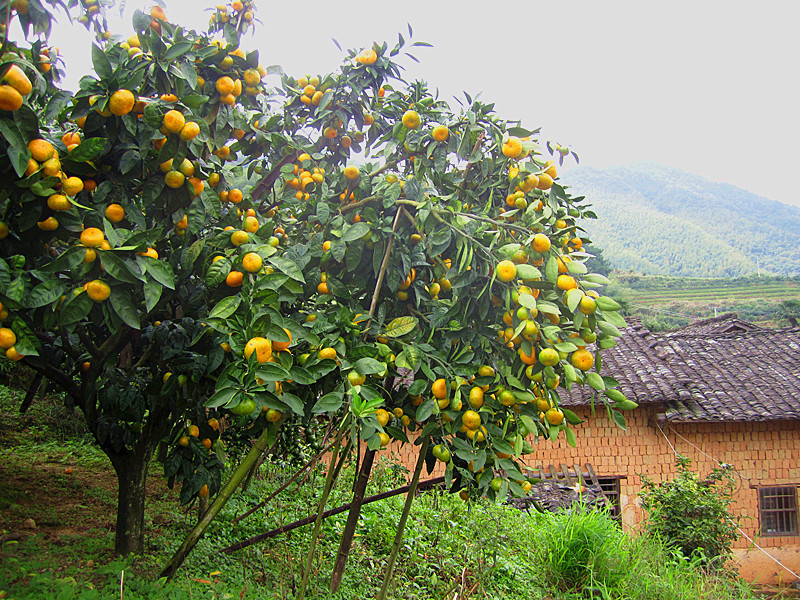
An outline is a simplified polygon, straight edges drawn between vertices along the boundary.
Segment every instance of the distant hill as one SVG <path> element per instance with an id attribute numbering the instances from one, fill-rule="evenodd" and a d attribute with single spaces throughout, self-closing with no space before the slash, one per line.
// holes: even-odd
<path id="1" fill-rule="evenodd" d="M 615 268 L 651 274 L 691 277 L 738 277 L 756 273 L 760 265 L 761 273 L 788 276 L 800 273 L 800 208 L 772 201 L 728 184 L 715 183 L 682 170 L 654 163 L 644 162 L 626 166 L 605 168 L 579 167 L 560 177 L 573 196 L 584 195 L 590 200 L 599 218 L 584 223 L 594 244 L 603 250 L 604 256 Z"/>

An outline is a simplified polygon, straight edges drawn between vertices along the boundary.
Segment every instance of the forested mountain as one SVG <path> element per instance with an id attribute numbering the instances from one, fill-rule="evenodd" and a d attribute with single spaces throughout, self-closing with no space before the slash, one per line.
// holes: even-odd
<path id="1" fill-rule="evenodd" d="M 599 219 L 584 222 L 594 244 L 603 250 L 604 256 L 615 268 L 651 274 L 702 277 L 736 277 L 756 273 L 759 267 L 762 274 L 793 275 L 800 273 L 800 208 L 769 200 L 729 184 L 715 183 L 685 171 L 650 162 L 642 162 L 631 165 L 606 168 L 579 167 L 560 177 L 574 195 L 585 195 L 592 203 Z"/>

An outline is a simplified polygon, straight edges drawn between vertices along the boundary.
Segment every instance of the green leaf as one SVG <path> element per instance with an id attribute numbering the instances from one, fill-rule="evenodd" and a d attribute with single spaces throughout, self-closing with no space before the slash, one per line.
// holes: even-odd
<path id="1" fill-rule="evenodd" d="M 526 294 L 519 294 L 518 299 L 519 304 L 529 310 L 533 310 L 537 309 L 537 303 L 535 299 L 532 294 Z"/>
<path id="2" fill-rule="evenodd" d="M 621 309 L 621 305 L 611 298 L 607 296 L 601 296 L 596 299 L 597 306 L 604 311 L 617 311 Z"/>
<path id="3" fill-rule="evenodd" d="M 272 256 L 267 259 L 274 267 L 290 277 L 291 278 L 301 283 L 305 283 L 305 279 L 302 271 L 298 265 L 293 261 L 281 256 Z"/>
<path id="4" fill-rule="evenodd" d="M 555 256 L 550 256 L 547 262 L 546 267 L 546 279 L 550 282 L 554 284 L 557 282 L 558 276 L 558 264 L 557 260 Z"/>
<path id="5" fill-rule="evenodd" d="M 317 382 L 317 378 L 312 375 L 310 371 L 302 367 L 296 365 L 291 367 L 290 371 L 290 378 L 296 383 L 300 385 L 311 385 Z"/>
<path id="6" fill-rule="evenodd" d="M 72 150 L 64 159 L 64 163 L 76 163 L 89 161 L 97 157 L 105 147 L 107 139 L 95 137 L 82 140 L 78 147 Z"/>
<path id="7" fill-rule="evenodd" d="M 356 241 L 371 231 L 369 224 L 362 222 L 358 222 L 349 227 L 344 233 L 341 239 L 344 242 Z"/>
<path id="8" fill-rule="evenodd" d="M 618 328 L 612 324 L 606 321 L 598 320 L 597 325 L 600 330 L 607 335 L 615 337 L 619 337 L 622 335 Z"/>
<path id="9" fill-rule="evenodd" d="M 623 414 L 615 410 L 611 411 L 612 418 L 617 425 L 619 427 L 624 430 L 627 430 L 626 420 Z"/>
<path id="10" fill-rule="evenodd" d="M 617 327 L 627 327 L 627 324 L 624 318 L 617 312 L 614 311 L 610 312 L 603 312 L 602 317 L 606 322 L 611 324 Z"/>
<path id="11" fill-rule="evenodd" d="M 563 407 L 558 408 L 563 412 L 565 419 L 569 424 L 576 425 L 580 424 L 584 421 L 579 417 L 572 411 L 568 409 Z"/>
<path id="12" fill-rule="evenodd" d="M 596 373 L 592 372 L 586 374 L 586 378 L 587 382 L 593 389 L 603 391 L 601 390 L 605 390 L 605 383 L 600 375 Z"/>
<path id="13" fill-rule="evenodd" d="M 571 428 L 565 427 L 564 429 L 567 442 L 570 446 L 575 447 L 577 446 L 576 434 Z"/>
<path id="14" fill-rule="evenodd" d="M 172 61 L 177 58 L 187 53 L 192 47 L 193 42 L 187 41 L 179 41 L 170 46 L 164 56 L 164 61 Z"/>
<path id="15" fill-rule="evenodd" d="M 91 52 L 93 65 L 96 74 L 103 80 L 110 78 L 112 74 L 113 68 L 108 58 L 100 47 L 93 43 Z"/>
<path id="16" fill-rule="evenodd" d="M 570 312 L 575 312 L 580 302 L 583 297 L 583 292 L 576 288 L 574 288 L 569 290 L 567 294 L 567 304 Z"/>
<path id="17" fill-rule="evenodd" d="M 555 348 L 559 351 L 568 353 L 575 352 L 579 348 L 570 342 L 561 342 L 556 344 L 555 343 Z"/>
<path id="18" fill-rule="evenodd" d="M 593 274 L 588 274 L 583 277 L 583 280 L 588 282 L 600 284 L 607 285 L 611 283 L 609 279 L 604 276 L 600 274 L 592 273 Z"/>
<path id="19" fill-rule="evenodd" d="M 205 282 L 206 286 L 213 289 L 220 285 L 225 280 L 231 269 L 231 262 L 227 259 L 216 260 L 216 261 L 209 265 L 205 278 Z"/>
<path id="20" fill-rule="evenodd" d="M 76 296 L 67 295 L 67 299 L 62 306 L 59 317 L 59 322 L 63 327 L 80 321 L 86 317 L 93 307 L 94 303 L 84 291 Z"/>
<path id="21" fill-rule="evenodd" d="M 162 285 L 155 281 L 150 280 L 143 283 L 143 290 L 145 301 L 146 310 L 148 313 L 152 311 L 160 299 L 164 289 Z"/>
<path id="22" fill-rule="evenodd" d="M 64 293 L 66 286 L 63 282 L 54 279 L 43 282 L 32 289 L 26 300 L 26 306 L 29 308 L 36 308 L 48 305 L 56 301 Z"/>
<path id="23" fill-rule="evenodd" d="M 235 313 L 241 302 L 241 296 L 237 294 L 232 296 L 225 297 L 216 304 L 209 314 L 209 318 L 216 318 L 225 319 Z"/>
<path id="24" fill-rule="evenodd" d="M 386 368 L 386 364 L 371 358 L 362 358 L 357 360 L 353 366 L 357 372 L 363 375 L 368 375 L 380 373 L 383 373 Z"/>
<path id="25" fill-rule="evenodd" d="M 288 370 L 276 363 L 267 362 L 258 366 L 256 370 L 256 375 L 262 379 L 269 382 L 280 381 L 286 381 L 292 378 Z"/>
<path id="26" fill-rule="evenodd" d="M 289 393 L 282 393 L 280 398 L 296 415 L 300 416 L 304 416 L 304 405 L 300 398 L 293 394 Z"/>
<path id="27" fill-rule="evenodd" d="M 414 317 L 406 316 L 396 318 L 386 325 L 384 333 L 385 337 L 398 338 L 404 336 L 416 329 L 418 325 L 418 319 Z"/>
<path id="28" fill-rule="evenodd" d="M 574 260 L 567 263 L 567 269 L 570 273 L 581 274 L 587 274 L 587 269 L 584 263 Z"/>
<path id="29" fill-rule="evenodd" d="M 130 291 L 116 288 L 112 288 L 112 291 L 109 300 L 114 311 L 120 318 L 125 323 L 130 327 L 134 329 L 140 329 L 140 322 L 138 313 L 131 299 Z"/>
<path id="30" fill-rule="evenodd" d="M 175 276 L 171 265 L 167 261 L 145 256 L 137 256 L 137 260 L 144 264 L 147 272 L 154 279 L 168 289 L 175 290 Z"/>
<path id="31" fill-rule="evenodd" d="M 335 391 L 324 395 L 319 400 L 314 406 L 311 412 L 315 414 L 328 413 L 335 413 L 342 406 L 344 399 L 343 392 Z"/>
<path id="32" fill-rule="evenodd" d="M 429 418 L 434 412 L 438 407 L 435 402 L 433 398 L 428 398 L 417 408 L 416 415 L 416 421 L 423 422 Z"/>
<path id="33" fill-rule="evenodd" d="M 239 390 L 233 386 L 228 388 L 224 388 L 219 390 L 215 393 L 205 402 L 205 406 L 211 408 L 219 407 L 225 405 L 232 400 Z"/>
<path id="34" fill-rule="evenodd" d="M 44 272 L 49 272 L 70 271 L 80 264 L 85 257 L 86 249 L 82 247 L 74 246 L 63 253 L 54 260 L 38 269 Z"/>
<path id="35" fill-rule="evenodd" d="M 517 267 L 517 277 L 523 281 L 527 281 L 534 280 L 541 277 L 541 273 L 539 269 L 530 265 L 524 264 L 518 264 Z"/>
<path id="36" fill-rule="evenodd" d="M 107 250 L 102 252 L 102 250 L 97 252 L 103 267 L 109 276 L 119 281 L 130 283 L 137 283 L 139 280 L 144 281 L 143 277 L 134 274 L 129 264 L 112 251 Z"/>

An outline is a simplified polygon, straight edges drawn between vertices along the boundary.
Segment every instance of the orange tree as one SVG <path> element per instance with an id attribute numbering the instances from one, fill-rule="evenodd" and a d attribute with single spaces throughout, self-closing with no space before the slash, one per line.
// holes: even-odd
<path id="1" fill-rule="evenodd" d="M 615 302 L 597 293 L 606 278 L 587 272 L 580 217 L 593 217 L 583 198 L 571 198 L 531 132 L 498 117 L 491 106 L 467 96 L 459 111 L 433 96 L 424 82 L 405 83 L 393 58 L 408 47 L 405 40 L 350 52 L 338 73 L 281 79 L 279 89 L 266 90 L 257 54 L 239 50 L 240 35 L 253 25 L 253 5 L 237 0 L 213 13 L 208 34 L 198 34 L 169 23 L 160 7 L 133 17 L 134 35 L 124 38 L 106 33 L 91 2 L 80 6 L 100 37 L 93 50 L 94 75 L 84 77 L 74 98 L 57 89 L 56 66 L 41 73 L 45 52 L 40 41 L 27 48 L 7 42 L 0 66 L 0 132 L 8 146 L 0 161 L 0 276 L 3 325 L 0 341 L 9 359 L 23 361 L 61 386 L 80 410 L 117 472 L 120 484 L 116 550 L 141 552 L 146 468 L 158 443 L 169 446 L 164 467 L 169 480 L 182 482 L 181 501 L 215 494 L 211 519 L 263 450 L 281 436 L 328 421 L 352 445 L 367 445 L 358 478 L 365 484 L 375 451 L 394 440 L 421 444 L 420 462 L 445 461 L 448 487 L 465 495 L 500 498 L 529 489 L 520 464 L 533 436 L 575 442 L 576 415 L 560 405 L 562 391 L 573 385 L 591 385 L 617 424 L 625 425 L 619 409 L 632 408 L 611 378 L 600 376 L 601 350 L 612 346 L 623 322 Z M 221 486 L 223 451 L 218 439 L 222 429 L 259 440 L 227 485 Z M 38 4 L 36 14 L 7 9 L 7 16 L 30 19 L 43 32 L 50 14 Z M 349 546 L 347 529 L 337 566 L 342 568 Z M 351 536 L 360 505 L 356 501 L 347 524 Z"/>

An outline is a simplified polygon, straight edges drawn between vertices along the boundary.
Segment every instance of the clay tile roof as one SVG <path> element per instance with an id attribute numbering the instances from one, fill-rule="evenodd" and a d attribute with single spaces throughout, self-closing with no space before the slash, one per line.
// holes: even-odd
<path id="1" fill-rule="evenodd" d="M 724 316 L 699 322 L 678 330 L 656 333 L 638 326 L 625 329 L 616 347 L 602 352 L 602 373 L 620 380 L 620 389 L 630 399 L 640 403 L 663 402 L 666 406 L 666 419 L 672 421 L 761 421 L 787 419 L 800 419 L 800 361 L 796 358 L 800 349 L 800 327 L 775 330 L 760 328 L 740 320 L 733 315 Z M 564 404 L 588 404 L 591 390 L 578 387 L 570 394 L 564 394 Z"/>

